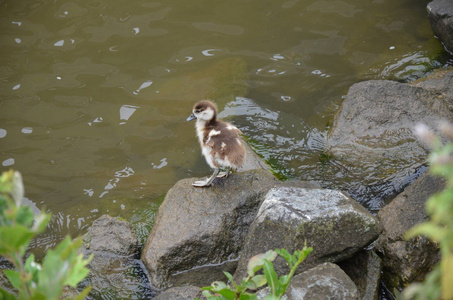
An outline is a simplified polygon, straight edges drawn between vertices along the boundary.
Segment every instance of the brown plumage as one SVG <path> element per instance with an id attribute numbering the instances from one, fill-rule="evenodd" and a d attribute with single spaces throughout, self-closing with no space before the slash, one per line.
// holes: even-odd
<path id="1" fill-rule="evenodd" d="M 196 103 L 193 108 L 192 114 L 187 120 L 197 119 L 196 128 L 198 139 L 204 156 L 207 162 L 214 171 L 213 175 L 205 181 L 198 181 L 193 184 L 195 186 L 209 186 L 218 174 L 222 167 L 227 169 L 226 173 L 221 175 L 223 177 L 229 175 L 230 169 L 237 169 L 241 167 L 245 159 L 245 151 L 241 136 L 241 131 L 231 124 L 218 119 L 217 116 L 217 109 L 214 103 L 207 100 L 203 100 Z"/>

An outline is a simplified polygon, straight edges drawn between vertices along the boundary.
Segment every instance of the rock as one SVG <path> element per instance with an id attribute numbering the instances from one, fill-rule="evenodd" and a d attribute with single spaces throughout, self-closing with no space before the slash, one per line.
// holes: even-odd
<path id="1" fill-rule="evenodd" d="M 201 295 L 201 290 L 199 287 L 193 286 L 185 286 L 183 287 L 177 287 L 171 288 L 163 292 L 157 296 L 152 299 L 155 300 L 192 300 L 197 298 L 201 298 L 202 294 Z"/>
<path id="2" fill-rule="evenodd" d="M 334 119 L 333 126 L 328 134 L 327 145 L 328 153 L 337 164 L 343 166 L 346 171 L 344 176 L 353 177 L 353 181 L 362 182 L 362 185 L 355 185 L 347 188 L 351 196 L 365 202 L 368 198 L 376 196 L 378 207 L 370 207 L 374 211 L 379 211 L 382 200 L 395 196 L 416 179 L 418 171 L 423 170 L 429 149 L 418 140 L 412 132 L 416 124 L 423 123 L 432 128 L 437 128 L 440 120 L 453 120 L 453 72 L 449 72 L 441 78 L 432 78 L 414 85 L 382 80 L 374 80 L 357 83 L 350 88 L 346 98 Z"/>
<path id="3" fill-rule="evenodd" d="M 351 279 L 355 284 L 359 292 L 360 299 L 365 300 L 378 300 L 378 294 L 380 290 L 380 286 L 382 267 L 382 262 L 378 255 L 373 250 L 366 250 L 358 253 L 346 260 L 339 263 L 338 264 L 342 269 Z"/>
<path id="4" fill-rule="evenodd" d="M 148 297 L 152 297 L 155 293 L 151 288 L 145 273 L 136 257 L 138 254 L 138 239 L 130 223 L 121 219 L 103 215 L 93 223 L 86 234 L 82 237 L 84 241 L 84 247 L 83 252 L 87 255 L 93 254 L 93 258 L 88 266 L 90 272 L 86 279 L 80 284 L 80 289 L 92 284 L 92 290 L 89 295 L 95 298 L 128 299 Z"/>
<path id="5" fill-rule="evenodd" d="M 314 249 L 298 270 L 315 266 L 324 262 L 336 262 L 347 258 L 363 248 L 377 237 L 381 229 L 376 219 L 364 208 L 355 201 L 338 191 L 321 189 L 309 189 L 289 187 L 280 187 L 269 190 L 247 235 L 235 275 L 235 281 L 238 282 L 245 276 L 247 263 L 252 256 L 277 248 L 285 248 L 292 253 L 296 249 L 302 249 L 305 242 Z M 275 269 L 279 274 L 288 273 L 285 261 L 278 257 L 275 263 Z"/>
<path id="6" fill-rule="evenodd" d="M 441 40 L 447 51 L 453 54 L 453 2 L 450 0 L 434 0 L 427 5 L 428 17 L 430 21 L 431 27 L 435 35 Z"/>
<path id="7" fill-rule="evenodd" d="M 108 215 L 103 215 L 92 224 L 87 233 L 83 237 L 84 242 L 91 251 L 105 251 L 119 255 L 132 255 L 138 251 L 138 240 L 135 232 L 129 222 L 112 217 Z"/>
<path id="8" fill-rule="evenodd" d="M 380 211 L 378 215 L 383 227 L 383 232 L 379 238 L 376 245 L 376 249 L 382 257 L 384 266 L 387 276 L 386 281 L 388 287 L 393 287 L 420 279 L 438 262 L 439 258 L 438 246 L 424 237 L 419 237 L 407 240 L 404 237 L 405 232 L 414 226 L 428 220 L 428 216 L 425 210 L 425 202 L 431 195 L 444 189 L 445 185 L 445 180 L 426 173 L 421 177 Z"/>
<path id="9" fill-rule="evenodd" d="M 241 172 L 253 170 L 257 169 L 270 170 L 270 168 L 265 161 L 258 156 L 247 143 L 243 142 L 246 152 L 246 158 L 242 167 L 237 172 Z"/>
<path id="10" fill-rule="evenodd" d="M 359 300 L 359 294 L 357 288 L 354 283 L 345 273 L 341 268 L 334 264 L 330 263 L 325 263 L 318 266 L 293 277 L 286 293 L 289 300 L 300 300 L 304 299 L 309 300 L 323 300 L 327 299 L 334 300 Z"/>
<path id="11" fill-rule="evenodd" d="M 208 285 L 215 280 L 225 280 L 224 275 L 220 272 L 214 272 L 212 267 L 223 269 L 222 264 L 234 262 L 237 258 L 247 231 L 266 192 L 273 186 L 278 184 L 278 180 L 268 172 L 263 170 L 255 170 L 246 172 L 234 173 L 227 178 L 215 181 L 213 186 L 206 188 L 196 188 L 191 185 L 196 179 L 192 178 L 180 180 L 174 187 L 170 189 L 159 209 L 153 229 L 146 242 L 142 254 L 142 260 L 150 275 L 151 284 L 159 288 L 165 288 L 180 284 L 182 279 L 175 275 L 185 275 L 186 279 L 196 277 L 190 274 L 201 269 L 207 276 L 198 277 L 196 282 L 183 282 L 195 285 Z"/>

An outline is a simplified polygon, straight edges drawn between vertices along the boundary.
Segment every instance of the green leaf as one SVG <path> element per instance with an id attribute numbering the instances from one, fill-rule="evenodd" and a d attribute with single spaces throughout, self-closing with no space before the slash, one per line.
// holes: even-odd
<path id="1" fill-rule="evenodd" d="M 452 273 L 453 267 L 453 253 L 450 253 L 450 255 L 444 256 L 442 257 L 441 264 L 442 279 L 441 283 L 442 295 L 444 299 L 453 299 L 453 271 Z"/>
<path id="2" fill-rule="evenodd" d="M 36 282 L 40 281 L 39 280 L 39 273 L 41 269 L 41 265 L 35 262 L 35 258 L 33 254 L 30 254 L 25 263 L 24 270 L 25 268 L 26 273 L 30 275 L 31 277 L 31 281 Z"/>
<path id="3" fill-rule="evenodd" d="M 259 254 L 254 256 L 250 259 L 248 263 L 247 270 L 249 276 L 253 276 L 256 272 L 263 268 L 264 262 L 264 260 L 273 261 L 277 256 L 277 252 L 273 251 L 274 250 L 270 250 L 265 253 Z"/>
<path id="4" fill-rule="evenodd" d="M 275 271 L 272 263 L 267 260 L 264 260 L 264 265 L 263 267 L 264 273 L 266 277 L 268 285 L 271 291 L 270 295 L 278 295 L 280 291 L 280 286 L 279 282 L 277 278 L 277 275 Z"/>
<path id="5" fill-rule="evenodd" d="M 278 249 L 274 250 L 276 251 L 278 255 L 282 256 L 288 263 L 289 264 L 291 264 L 291 260 L 292 256 L 286 249 L 282 248 L 283 249 Z"/>
<path id="6" fill-rule="evenodd" d="M 51 218 L 51 214 L 42 213 L 35 217 L 35 222 L 34 222 L 32 230 L 36 233 L 42 233 L 46 228 Z"/>
<path id="7" fill-rule="evenodd" d="M 214 281 L 211 285 L 212 289 L 211 290 L 215 292 L 217 292 L 223 289 L 224 289 L 228 288 L 227 284 L 223 283 L 225 282 L 219 281 Z"/>
<path id="8" fill-rule="evenodd" d="M 235 300 L 236 298 L 236 293 L 228 288 L 225 288 L 218 291 L 216 292 L 225 298 L 229 300 Z"/>
<path id="9" fill-rule="evenodd" d="M 81 291 L 78 295 L 73 298 L 73 300 L 84 300 L 88 295 L 92 288 L 92 286 L 89 286 L 87 287 Z"/>
<path id="10" fill-rule="evenodd" d="M 257 298 L 258 297 L 254 294 L 244 293 L 245 294 L 241 294 L 239 297 L 239 300 L 256 300 Z"/>
<path id="11" fill-rule="evenodd" d="M 0 227 L 0 255 L 6 255 L 6 254 L 19 252 L 22 257 L 29 243 L 35 234 L 26 227 L 22 225 L 17 224 L 12 227 Z"/>
<path id="12" fill-rule="evenodd" d="M 253 290 L 257 289 L 257 287 L 254 281 L 250 280 L 249 280 L 245 282 L 245 289 Z"/>
<path id="13" fill-rule="evenodd" d="M 22 200 L 24 196 L 24 188 L 21 174 L 17 171 L 13 171 L 11 178 L 10 176 L 11 183 L 11 187 L 10 194 L 18 208 L 21 204 Z"/>
<path id="14" fill-rule="evenodd" d="M 290 275 L 284 275 L 280 277 L 279 280 L 280 284 L 282 285 L 286 285 L 290 282 L 287 281 L 290 279 L 289 276 Z"/>
<path id="15" fill-rule="evenodd" d="M 444 232 L 444 228 L 440 227 L 433 223 L 429 222 L 430 223 L 426 222 L 418 225 L 406 232 L 405 236 L 406 240 L 420 235 L 424 235 L 436 241 L 438 241 L 442 239 Z"/>
<path id="16" fill-rule="evenodd" d="M 28 228 L 30 228 L 33 223 L 34 219 L 34 214 L 30 206 L 22 206 L 18 208 L 16 216 L 16 222 Z"/>
<path id="17" fill-rule="evenodd" d="M 12 294 L 9 293 L 0 287 L 0 299 L 3 300 L 16 300 L 16 296 Z"/>
<path id="18" fill-rule="evenodd" d="M 14 288 L 19 289 L 20 289 L 21 285 L 21 281 L 20 274 L 18 271 L 14 270 L 4 270 L 4 273 Z"/>
<path id="19" fill-rule="evenodd" d="M 297 265 L 304 261 L 307 257 L 313 250 L 313 248 L 312 247 L 308 247 L 305 245 L 303 249 L 300 251 L 296 251 L 296 255 L 298 256 L 298 263 Z"/>
<path id="20" fill-rule="evenodd" d="M 78 239 L 71 241 L 70 237 L 66 237 L 63 241 L 58 244 L 55 249 L 49 250 L 43 262 L 40 276 L 40 280 L 38 284 L 38 290 L 49 298 L 55 298 L 62 294 L 62 287 L 68 285 L 74 287 L 84 278 L 88 275 L 89 271 L 86 267 L 90 259 L 84 260 L 83 255 L 78 253 L 78 249 L 82 241 Z"/>
<path id="21" fill-rule="evenodd" d="M 250 279 L 255 283 L 255 284 L 257 288 L 259 288 L 263 286 L 267 283 L 267 280 L 265 275 L 256 275 Z"/>
<path id="22" fill-rule="evenodd" d="M 233 282 L 233 277 L 229 272 L 225 271 L 223 271 L 224 275 L 227 277 L 230 282 Z"/>

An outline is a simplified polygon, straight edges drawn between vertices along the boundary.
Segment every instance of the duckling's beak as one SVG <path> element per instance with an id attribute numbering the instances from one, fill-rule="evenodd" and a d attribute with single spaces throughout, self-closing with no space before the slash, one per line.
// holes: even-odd
<path id="1" fill-rule="evenodd" d="M 187 119 L 186 121 L 190 121 L 196 119 L 196 116 L 192 113 Z"/>

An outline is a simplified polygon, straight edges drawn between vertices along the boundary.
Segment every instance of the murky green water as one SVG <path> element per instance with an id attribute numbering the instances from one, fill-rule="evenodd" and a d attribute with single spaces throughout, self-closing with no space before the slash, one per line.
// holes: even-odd
<path id="1" fill-rule="evenodd" d="M 426 0 L 309 0 L 268 1 L 258 0 L 128 1 L 96 0 L 66 1 L 0 0 L 0 170 L 13 168 L 22 172 L 26 186 L 26 196 L 32 206 L 52 212 L 54 216 L 50 230 L 36 241 L 33 247 L 44 250 L 52 246 L 68 233 L 74 236 L 83 233 L 93 220 L 105 213 L 132 219 L 140 230 L 146 231 L 146 221 L 152 219 L 164 193 L 180 178 L 209 175 L 210 171 L 200 154 L 192 125 L 185 122 L 194 102 L 203 98 L 214 99 L 224 111 L 221 115 L 238 125 L 262 155 L 274 165 L 283 176 L 317 181 L 326 186 L 342 188 L 357 183 L 358 178 L 348 178 L 335 167 L 325 163 L 323 153 L 327 127 L 351 84 L 366 79 L 389 79 L 407 81 L 422 76 L 431 69 L 453 63 L 433 36 L 426 17 Z M 373 210 L 380 205 L 372 202 L 365 204 Z"/>

